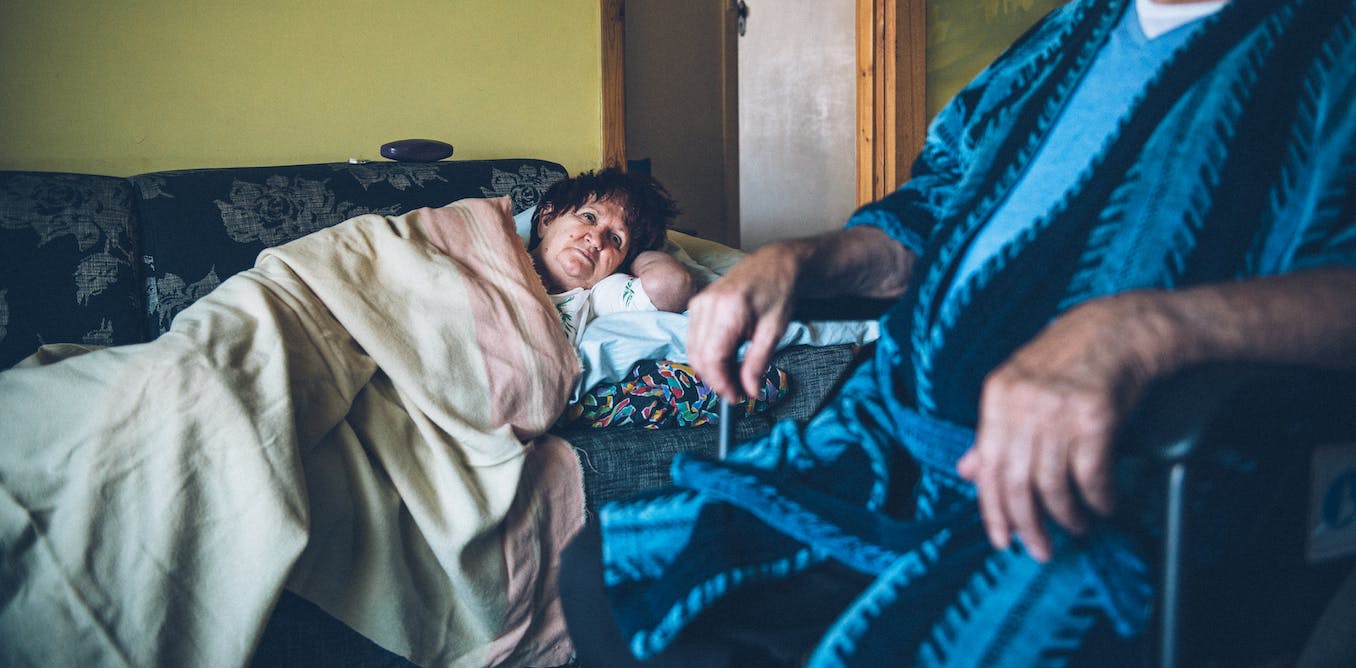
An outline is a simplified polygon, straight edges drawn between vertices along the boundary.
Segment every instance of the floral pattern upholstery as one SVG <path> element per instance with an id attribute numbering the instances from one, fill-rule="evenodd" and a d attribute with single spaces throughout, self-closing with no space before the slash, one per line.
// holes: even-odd
<path id="1" fill-rule="evenodd" d="M 566 175 L 560 165 L 540 160 L 515 159 L 486 161 L 336 163 L 278 167 L 207 169 L 159 172 L 132 177 L 141 218 L 147 330 L 153 337 L 167 330 L 173 316 L 231 275 L 251 266 L 259 252 L 364 213 L 391 215 L 422 207 L 439 207 L 462 198 L 512 196 L 515 213 L 534 205 L 548 186 Z"/>
<path id="2" fill-rule="evenodd" d="M 138 342 L 146 339 L 138 267 L 139 253 L 130 183 L 121 178 L 63 173 L 0 172 L 0 369 L 7 368 L 43 344 L 61 342 L 110 345 Z"/>
<path id="3" fill-rule="evenodd" d="M 229 276 L 251 266 L 260 251 L 364 213 L 396 214 L 424 206 L 439 207 L 461 198 L 511 196 L 515 213 L 536 204 L 544 190 L 567 173 L 558 163 L 532 159 L 505 159 L 480 161 L 332 163 L 258 168 L 219 168 L 155 172 L 124 179 L 102 176 L 30 172 L 0 172 L 0 369 L 7 368 L 45 343 L 68 342 L 115 345 L 149 340 L 167 330 L 174 316 Z"/>

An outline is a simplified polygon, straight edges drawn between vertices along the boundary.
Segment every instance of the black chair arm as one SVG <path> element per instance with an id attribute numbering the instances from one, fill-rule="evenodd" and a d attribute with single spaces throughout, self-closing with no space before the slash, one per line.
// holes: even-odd
<path id="1" fill-rule="evenodd" d="M 1186 461 L 1201 454 L 1212 442 L 1246 447 L 1250 443 L 1264 443 L 1281 435 L 1291 441 L 1349 437 L 1356 433 L 1356 369 L 1324 368 L 1308 366 L 1231 362 L 1196 365 L 1154 384 L 1122 428 L 1119 443 L 1122 454 L 1139 454 L 1164 463 Z"/>
<path id="2" fill-rule="evenodd" d="M 1185 646 L 1191 639 L 1184 628 L 1188 531 L 1186 512 L 1190 496 L 1189 472 L 1194 461 L 1225 446 L 1269 462 L 1285 461 L 1306 463 L 1317 445 L 1356 441 L 1356 370 L 1245 363 L 1219 363 L 1192 367 L 1153 385 L 1123 427 L 1117 444 L 1121 455 L 1139 456 L 1160 466 L 1164 481 L 1163 518 L 1155 665 L 1168 668 L 1198 660 Z"/>

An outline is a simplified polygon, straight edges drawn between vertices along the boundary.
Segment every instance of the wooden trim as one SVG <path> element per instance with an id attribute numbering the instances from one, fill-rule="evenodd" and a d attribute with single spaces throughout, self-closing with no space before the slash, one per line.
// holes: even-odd
<path id="1" fill-rule="evenodd" d="M 895 115 L 896 127 L 894 188 L 909 177 L 912 162 L 922 150 L 926 134 L 928 119 L 926 104 L 926 0 L 897 0 L 898 29 L 896 35 L 896 50 L 894 55 L 896 92 L 894 98 L 898 104 Z"/>
<path id="2" fill-rule="evenodd" d="M 874 161 L 876 169 L 872 182 L 874 199 L 880 198 L 899 185 L 896 179 L 897 147 L 897 125 L 898 101 L 896 95 L 896 86 L 898 73 L 896 56 L 898 43 L 897 4 L 896 0 L 875 0 L 878 19 L 875 52 L 879 66 L 874 89 L 877 96 L 877 113 L 874 120 L 877 133 L 881 140 L 877 143 Z"/>
<path id="3" fill-rule="evenodd" d="M 857 62 L 858 75 L 857 98 L 857 192 L 859 205 L 881 198 L 896 189 L 907 176 L 907 166 L 921 149 L 926 125 L 925 90 L 925 0 L 857 0 Z"/>
<path id="4" fill-rule="evenodd" d="M 857 103 L 856 121 L 857 205 L 875 200 L 873 183 L 876 170 L 875 162 L 877 137 L 875 125 L 876 107 L 875 83 L 876 79 L 876 57 L 874 48 L 876 31 L 875 22 L 875 0 L 856 0 Z"/>
<path id="5" fill-rule="evenodd" d="M 625 140 L 625 75 L 624 22 L 625 0 L 600 0 L 601 34 L 601 123 L 602 157 L 603 166 L 619 166 L 625 168 L 627 159 Z"/>

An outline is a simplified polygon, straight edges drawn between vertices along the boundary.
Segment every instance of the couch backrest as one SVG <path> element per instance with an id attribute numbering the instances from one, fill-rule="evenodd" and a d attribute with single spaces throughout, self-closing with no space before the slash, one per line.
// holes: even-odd
<path id="1" fill-rule="evenodd" d="M 7 368 L 45 343 L 86 343 L 104 346 L 144 341 L 146 333 L 139 268 L 141 263 L 130 182 L 121 178 L 82 174 L 0 171 L 0 369 Z"/>
<path id="2" fill-rule="evenodd" d="M 30 172 L 0 172 L 0 369 L 7 368 L 45 343 L 74 342 L 114 345 L 145 341 L 166 331 L 175 315 L 231 275 L 251 266 L 260 251 L 364 213 L 397 214 L 424 206 L 438 207 L 466 197 L 512 196 L 515 213 L 536 204 L 544 190 L 567 173 L 559 163 L 526 158 L 470 161 L 337 163 L 247 168 L 215 168 L 148 173 L 126 179 L 103 176 Z"/>
<path id="3" fill-rule="evenodd" d="M 425 206 L 439 207 L 462 198 L 512 196 L 516 212 L 536 204 L 545 188 L 566 175 L 561 164 L 533 159 L 502 159 L 496 160 L 419 163 L 376 162 L 356 164 L 338 163 L 272 167 L 203 169 L 142 174 L 131 178 L 141 227 L 142 271 L 145 282 L 146 328 L 152 338 L 167 330 L 174 315 L 231 275 L 252 266 L 259 252 L 364 213 L 397 214 Z"/>

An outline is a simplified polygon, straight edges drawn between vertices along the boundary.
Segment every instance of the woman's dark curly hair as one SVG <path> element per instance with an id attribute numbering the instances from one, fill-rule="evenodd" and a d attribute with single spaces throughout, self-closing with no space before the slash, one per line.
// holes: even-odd
<path id="1" fill-rule="evenodd" d="M 681 212 L 662 184 L 649 175 L 625 172 L 613 166 L 596 172 L 590 171 L 556 182 L 543 195 L 533 215 L 529 248 L 535 248 L 539 241 L 538 226 L 544 216 L 548 223 L 557 215 L 575 210 L 591 201 L 612 201 L 622 208 L 625 217 L 624 222 L 630 232 L 630 245 L 619 270 L 628 271 L 633 260 L 640 252 L 660 249 L 664 245 L 669 224 Z"/>

